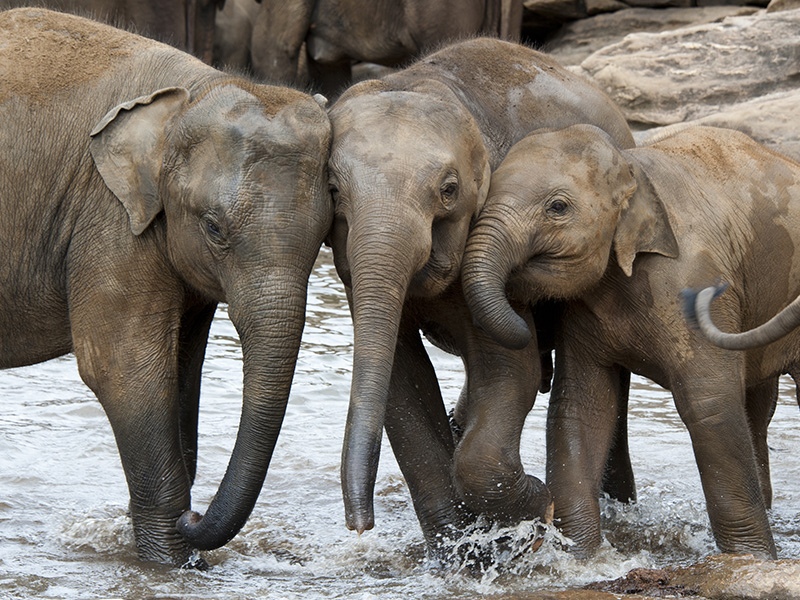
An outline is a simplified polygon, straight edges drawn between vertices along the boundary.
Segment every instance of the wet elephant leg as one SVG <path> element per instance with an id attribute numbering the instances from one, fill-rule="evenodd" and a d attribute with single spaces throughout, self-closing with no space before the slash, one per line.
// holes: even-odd
<path id="1" fill-rule="evenodd" d="M 772 504 L 772 490 L 770 473 L 769 452 L 767 441 L 768 427 L 774 414 L 778 397 L 778 378 L 776 377 L 749 388 L 746 391 L 746 405 L 747 417 L 751 432 L 758 470 L 759 481 L 766 508 L 770 508 Z"/>
<path id="2" fill-rule="evenodd" d="M 617 404 L 620 397 L 621 368 L 615 366 L 599 365 L 568 344 L 562 349 L 557 349 L 554 385 L 551 393 L 547 422 L 547 483 L 555 502 L 555 519 L 564 534 L 575 542 L 572 551 L 579 556 L 588 556 L 595 552 L 601 542 L 599 494 L 607 461 L 613 442 L 620 408 Z"/>
<path id="3" fill-rule="evenodd" d="M 176 529 L 176 522 L 183 512 L 190 509 L 190 481 L 181 447 L 177 352 L 179 311 L 165 310 L 143 314 L 119 310 L 119 304 L 100 305 L 94 302 L 89 310 L 80 311 L 81 303 L 76 303 L 72 323 L 75 352 L 81 377 L 97 396 L 106 413 L 115 436 L 130 495 L 130 510 L 139 558 L 143 560 L 181 566 L 190 561 L 192 550 Z M 170 306 L 164 300 L 159 306 Z"/>
<path id="4" fill-rule="evenodd" d="M 704 492 L 713 534 L 720 550 L 727 553 L 752 553 L 762 556 L 776 557 L 776 551 L 766 513 L 750 426 L 745 409 L 744 369 L 743 358 L 738 356 L 733 359 L 720 356 L 714 351 L 704 356 L 703 364 L 686 366 L 672 387 L 676 405 L 683 421 L 689 430 Z M 715 372 L 724 373 L 724 377 L 709 376 L 708 364 L 715 364 Z"/>
<path id="5" fill-rule="evenodd" d="M 452 461 L 454 444 L 435 372 L 416 328 L 401 327 L 395 355 L 385 422 L 385 427 L 396 458 L 406 480 L 428 546 L 434 553 L 445 550 L 444 542 L 452 536 L 454 529 L 463 526 L 468 518 L 452 481 Z"/>
<path id="6" fill-rule="evenodd" d="M 193 484 L 196 474 L 198 417 L 202 369 L 210 326 L 216 309 L 216 304 L 208 304 L 189 311 L 182 318 L 179 341 L 178 361 L 180 410 L 180 432 L 182 452 L 190 480 Z"/>
<path id="7" fill-rule="evenodd" d="M 627 503 L 636 501 L 636 490 L 635 481 L 630 459 L 628 440 L 628 404 L 630 385 L 630 371 L 621 368 L 617 370 L 619 375 L 616 425 L 612 444 L 605 467 L 602 482 L 602 491 L 612 499 L 622 502 Z"/>
<path id="8" fill-rule="evenodd" d="M 439 321 L 446 324 L 453 336 L 465 362 L 467 374 L 466 394 L 462 394 L 454 415 L 463 432 L 455 453 L 455 482 L 468 508 L 474 512 L 485 514 L 503 525 L 538 518 L 548 522 L 552 516 L 552 503 L 550 495 L 543 482 L 526 473 L 519 454 L 520 439 L 525 420 L 533 405 L 541 379 L 539 350 L 534 339 L 524 350 L 507 350 L 474 326 L 462 296 L 457 291 L 445 300 Z M 526 312 L 531 328 L 534 324 Z"/>

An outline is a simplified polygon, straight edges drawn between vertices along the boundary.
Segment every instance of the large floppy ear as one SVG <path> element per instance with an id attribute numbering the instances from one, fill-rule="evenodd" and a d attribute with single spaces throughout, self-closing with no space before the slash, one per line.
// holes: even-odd
<path id="1" fill-rule="evenodd" d="M 614 245 L 618 264 L 627 276 L 631 276 L 635 258 L 638 253 L 656 253 L 673 258 L 678 256 L 678 246 L 665 209 L 656 191 L 644 172 L 639 168 L 635 168 L 631 164 L 631 174 L 636 184 L 627 202 L 627 206 L 623 205 L 614 238 Z"/>
<path id="2" fill-rule="evenodd" d="M 172 120 L 183 111 L 189 100 L 189 92 L 184 88 L 170 87 L 116 106 L 103 117 L 91 131 L 90 151 L 97 169 L 106 184 L 124 206 L 129 215 L 132 233 L 140 235 L 164 207 L 157 191 L 162 164 L 165 142 Z"/>

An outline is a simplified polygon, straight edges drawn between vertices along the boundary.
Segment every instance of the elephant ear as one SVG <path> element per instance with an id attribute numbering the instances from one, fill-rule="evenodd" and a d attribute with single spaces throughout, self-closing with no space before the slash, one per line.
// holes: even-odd
<path id="1" fill-rule="evenodd" d="M 634 181 L 638 183 L 633 189 L 627 201 L 627 206 L 623 206 L 614 236 L 614 245 L 617 261 L 620 267 L 629 278 L 632 274 L 633 264 L 638 253 L 655 253 L 672 258 L 677 258 L 679 251 L 677 242 L 661 199 L 644 171 L 632 165 L 631 167 L 635 175 Z"/>
<path id="2" fill-rule="evenodd" d="M 132 233 L 139 236 L 163 208 L 158 191 L 158 186 L 166 140 L 173 119 L 183 111 L 189 100 L 189 91 L 183 88 L 172 87 L 163 89 L 116 106 L 103 117 L 91 131 L 90 151 L 97 169 L 106 185 L 121 202 L 129 215 Z"/>

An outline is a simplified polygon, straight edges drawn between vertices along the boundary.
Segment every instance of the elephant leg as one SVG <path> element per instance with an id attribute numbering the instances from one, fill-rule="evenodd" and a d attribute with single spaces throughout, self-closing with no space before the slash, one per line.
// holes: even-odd
<path id="1" fill-rule="evenodd" d="M 189 311 L 183 315 L 180 327 L 178 360 L 180 411 L 180 437 L 184 460 L 191 484 L 196 476 L 198 417 L 202 369 L 210 326 L 216 309 L 216 304 L 208 304 Z"/>
<path id="2" fill-rule="evenodd" d="M 728 553 L 752 553 L 762 556 L 776 557 L 776 551 L 766 512 L 750 426 L 745 408 L 744 360 L 741 356 L 733 359 L 723 357 L 714 351 L 709 351 L 703 358 L 702 365 L 687 365 L 672 388 L 677 409 L 690 434 L 714 537 L 721 551 Z M 713 364 L 715 373 L 725 374 L 720 377 L 709 376 L 709 364 Z"/>
<path id="3" fill-rule="evenodd" d="M 616 426 L 612 444 L 605 467 L 602 482 L 602 491 L 611 498 L 620 502 L 629 503 L 636 501 L 636 489 L 634 476 L 629 453 L 627 420 L 628 422 L 628 403 L 630 384 L 630 371 L 621 368 L 617 370 L 619 375 Z"/>
<path id="4" fill-rule="evenodd" d="M 385 424 L 386 431 L 398 463 L 406 480 L 428 548 L 435 554 L 444 551 L 446 540 L 453 537 L 454 529 L 462 527 L 468 519 L 452 481 L 452 460 L 454 444 L 435 372 L 416 328 L 403 327 L 399 335 L 392 372 Z"/>
<path id="5" fill-rule="evenodd" d="M 301 86 L 308 84 L 300 72 L 301 52 L 304 47 L 304 41 L 311 25 L 314 0 L 288 0 L 284 2 L 266 2 L 262 4 L 254 20 L 251 38 L 251 61 L 254 72 L 257 76 L 268 81 Z"/>
<path id="6" fill-rule="evenodd" d="M 130 495 L 130 510 L 139 558 L 143 560 L 181 566 L 192 561 L 192 550 L 175 528 L 177 520 L 190 506 L 190 481 L 181 447 L 177 347 L 177 333 L 180 316 L 178 310 L 164 310 L 167 302 L 160 303 L 162 310 L 151 310 L 159 304 L 157 298 L 146 313 L 118 310 L 125 303 L 111 302 L 73 303 L 72 327 L 75 352 L 81 377 L 99 399 L 106 413 L 115 436 Z"/>
<path id="7" fill-rule="evenodd" d="M 769 452 L 767 441 L 768 427 L 774 414 L 778 397 L 778 378 L 776 377 L 749 388 L 746 391 L 746 407 L 748 422 L 750 427 L 758 470 L 758 475 L 765 506 L 771 509 L 772 501 L 772 490 L 770 473 Z"/>
<path id="8" fill-rule="evenodd" d="M 548 523 L 552 517 L 552 500 L 544 483 L 526 473 L 519 454 L 520 439 L 525 420 L 533 405 L 541 379 L 539 351 L 535 341 L 523 350 L 507 350 L 473 325 L 463 297 L 454 294 L 446 303 L 440 316 L 450 329 L 465 361 L 467 376 L 467 393 L 460 398 L 454 415 L 463 432 L 454 455 L 455 482 L 466 505 L 472 512 L 485 514 L 504 525 L 537 518 Z"/>
<path id="9" fill-rule="evenodd" d="M 555 502 L 555 519 L 563 533 L 575 543 L 571 550 L 579 556 L 588 556 L 596 551 L 601 542 L 599 495 L 607 462 L 618 426 L 618 415 L 622 412 L 617 402 L 621 396 L 619 386 L 623 379 L 620 367 L 599 365 L 567 345 L 556 350 L 555 378 L 549 404 L 546 430 L 547 440 L 547 483 Z"/>

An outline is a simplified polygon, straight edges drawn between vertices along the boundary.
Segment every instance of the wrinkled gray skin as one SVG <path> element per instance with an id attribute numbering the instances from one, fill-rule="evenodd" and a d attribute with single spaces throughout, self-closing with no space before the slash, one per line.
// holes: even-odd
<path id="1" fill-rule="evenodd" d="M 250 46 L 254 22 L 260 9 L 260 4 L 255 0 L 226 0 L 223 8 L 217 11 L 215 23 L 213 64 L 228 69 L 234 69 L 244 72 L 250 69 Z"/>
<path id="2" fill-rule="evenodd" d="M 24 6 L 32 6 L 67 12 L 103 21 L 118 27 L 130 29 L 138 33 L 163 42 L 190 53 L 210 64 L 212 59 L 216 11 L 224 6 L 225 0 L 0 0 L 0 10 Z"/>
<path id="3" fill-rule="evenodd" d="M 764 321 L 800 293 L 800 270 L 795 249 L 800 247 L 800 165 L 761 146 L 739 132 L 709 128 L 688 128 L 649 146 L 621 151 L 597 128 L 576 126 L 559 132 L 531 135 L 513 148 L 493 176 L 490 195 L 468 241 L 462 274 L 467 301 L 478 323 L 503 343 L 512 343 L 527 327 L 505 300 L 509 289 L 513 298 L 534 302 L 541 297 L 565 298 L 567 303 L 556 345 L 556 375 L 549 405 L 547 483 L 555 499 L 556 517 L 579 551 L 591 552 L 601 543 L 598 494 L 605 450 L 611 445 L 618 407 L 614 392 L 615 373 L 622 367 L 641 374 L 672 391 L 677 410 L 690 433 L 715 540 L 722 551 L 776 556 L 765 509 L 771 504 L 766 433 L 775 405 L 778 375 L 797 371 L 800 355 L 797 331 L 764 348 L 735 353 L 717 348 L 683 323 L 680 293 L 686 286 L 699 288 L 721 276 L 732 287 L 713 308 L 714 319 L 730 330 L 746 329 Z"/>
<path id="4" fill-rule="evenodd" d="M 215 548 L 227 542 L 245 523 L 261 489 L 285 411 L 304 322 L 307 279 L 332 218 L 325 171 L 331 130 L 326 114 L 312 98 L 295 90 L 257 85 L 224 74 L 171 47 L 73 16 L 30 8 L 0 13 L 0 185 L 0 232 L 5 257 L 0 263 L 0 368 L 29 365 L 74 351 L 82 378 L 98 397 L 112 425 L 130 492 L 130 509 L 139 556 L 145 560 L 177 565 L 187 563 L 193 548 Z M 217 303 L 225 301 L 242 343 L 244 379 L 243 410 L 237 440 L 227 472 L 204 518 L 190 511 L 190 489 L 196 472 L 198 407 L 201 371 L 208 331 Z M 184 537 L 175 527 L 180 516 Z"/>
<path id="5" fill-rule="evenodd" d="M 514 41 L 519 40 L 523 8 L 520 0 L 353 0 L 262 0 L 262 6 L 254 24 L 251 44 L 253 70 L 259 77 L 303 85 L 310 84 L 332 97 L 349 82 L 351 62 L 360 61 L 389 66 L 399 66 L 448 41 L 481 34 L 495 36 Z"/>
<path id="6" fill-rule="evenodd" d="M 480 38 L 448 46 L 398 73 L 352 86 L 328 111 L 335 134 L 329 167 L 336 214 L 330 240 L 338 273 L 345 285 L 354 321 L 353 379 L 341 469 L 347 527 L 361 532 L 374 526 L 372 499 L 383 425 L 409 486 L 428 545 L 436 546 L 437 535 L 483 512 L 501 523 L 548 516 L 550 497 L 540 481 L 526 475 L 519 456 L 519 439 L 525 418 L 533 404 L 541 376 L 536 340 L 519 351 L 506 350 L 473 325 L 458 283 L 461 259 L 471 221 L 484 202 L 491 172 L 514 142 L 530 130 L 587 121 L 606 127 L 621 145 L 634 145 L 622 114 L 602 92 L 532 49 L 495 39 Z M 463 358 L 468 378 L 454 417 L 464 433 L 454 445 L 436 377 L 420 337 L 420 329 L 437 344 Z"/>

